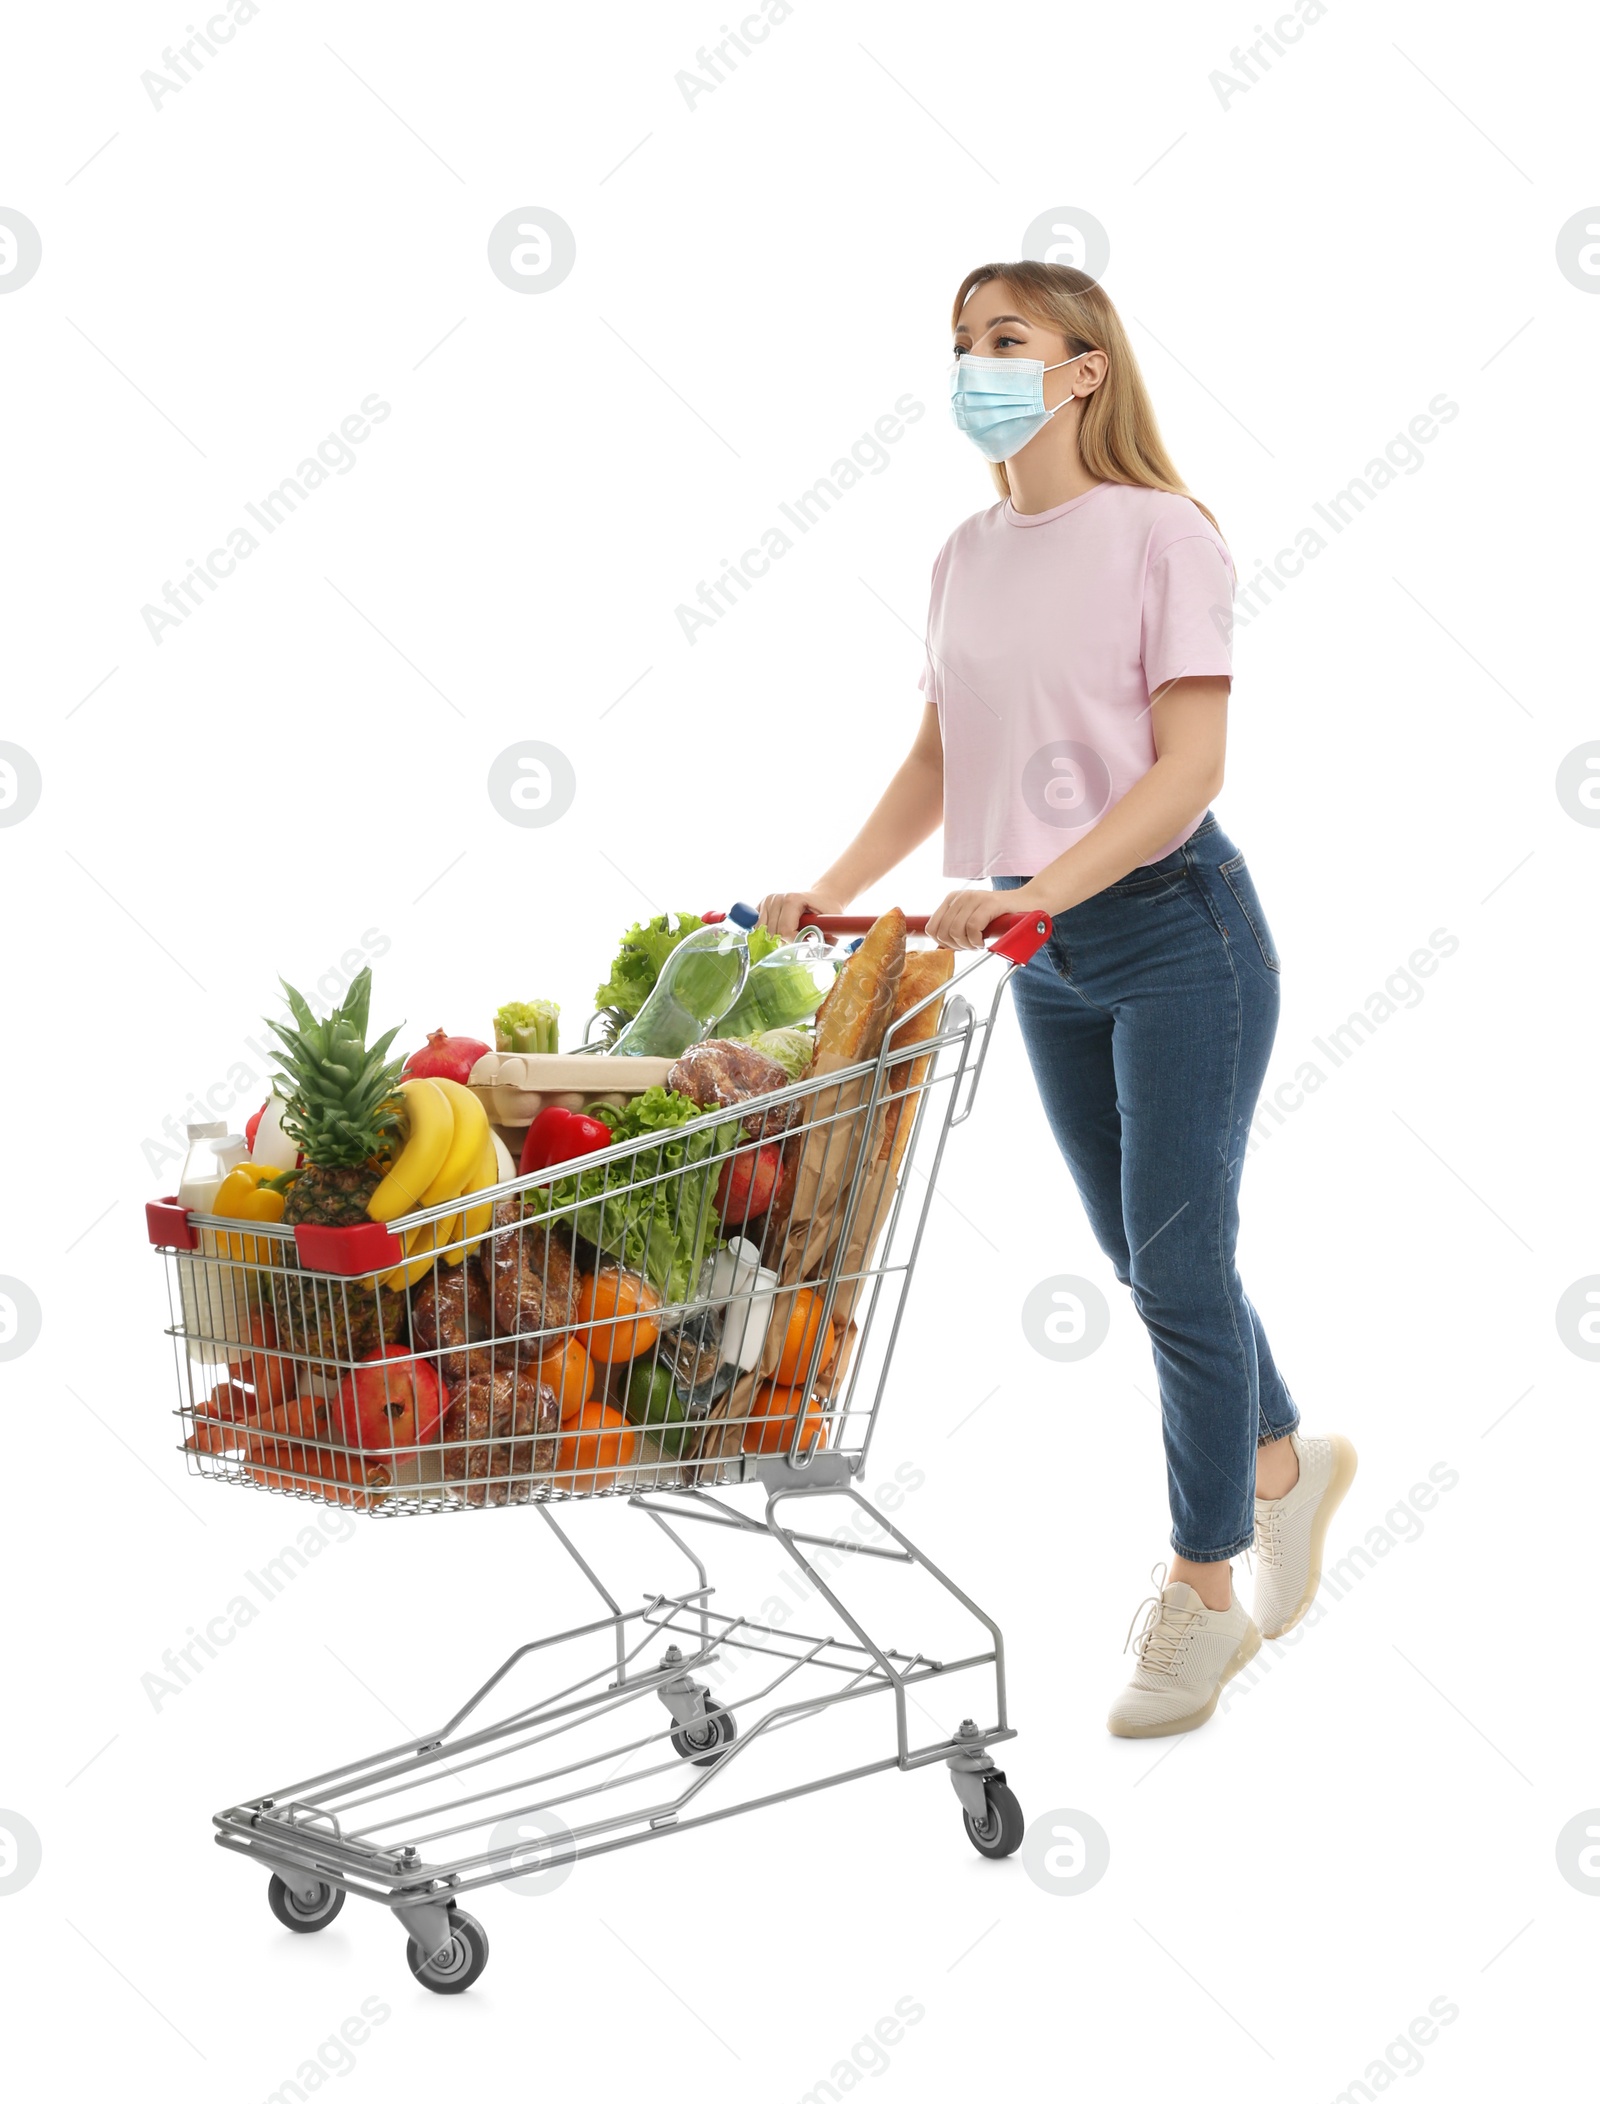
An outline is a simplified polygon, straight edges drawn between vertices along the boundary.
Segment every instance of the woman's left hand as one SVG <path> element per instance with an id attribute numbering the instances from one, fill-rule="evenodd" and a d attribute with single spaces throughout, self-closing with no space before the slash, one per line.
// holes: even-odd
<path id="1" fill-rule="evenodd" d="M 983 948 L 985 929 L 995 918 L 1020 910 L 1014 903 L 1020 893 L 985 890 L 957 890 L 948 895 L 928 920 L 927 933 L 942 946 L 956 950 Z"/>

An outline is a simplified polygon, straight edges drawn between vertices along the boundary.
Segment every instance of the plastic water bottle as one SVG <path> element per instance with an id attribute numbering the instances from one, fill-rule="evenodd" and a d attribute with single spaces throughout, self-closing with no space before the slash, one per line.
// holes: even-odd
<path id="1" fill-rule="evenodd" d="M 836 968 L 848 952 L 813 930 L 773 950 L 751 964 L 748 978 L 734 1010 L 723 1019 L 723 1035 L 749 1037 L 809 1021 L 832 985 Z M 758 922 L 758 910 L 741 902 L 729 908 L 728 919 L 747 931 Z"/>
<path id="2" fill-rule="evenodd" d="M 738 1002 L 750 970 L 745 929 L 731 920 L 702 925 L 677 944 L 667 957 L 654 986 L 637 1015 L 619 1035 L 611 1049 L 613 1055 L 675 1058 L 700 1039 L 714 1034 L 722 1020 Z"/>

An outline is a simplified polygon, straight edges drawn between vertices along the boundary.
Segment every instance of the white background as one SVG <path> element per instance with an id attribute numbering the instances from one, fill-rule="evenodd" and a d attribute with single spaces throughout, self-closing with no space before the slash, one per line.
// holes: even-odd
<path id="1" fill-rule="evenodd" d="M 805 1 L 692 109 L 675 79 L 724 19 L 713 6 L 434 9 L 272 0 L 158 110 L 141 82 L 188 17 L 140 0 L 19 17 L 8 36 L 0 199 L 40 229 L 43 265 L 1 308 L 6 414 L 7 739 L 41 769 L 39 808 L 1 836 L 10 990 L 3 1272 L 38 1295 L 40 1341 L 1 1369 L 7 1705 L 0 1804 L 42 1837 L 42 1868 L 0 1901 L 8 2070 L 21 2086 L 191 2099 L 268 2097 L 371 1995 L 392 2012 L 337 2081 L 407 2097 L 549 2085 L 609 2096 L 802 2098 L 905 1996 L 926 2011 L 864 2086 L 909 2095 L 1336 2097 L 1440 1996 L 1460 2011 L 1404 2077 L 1460 2098 L 1535 2088 L 1582 2051 L 1600 1910 L 1557 1872 L 1557 1831 L 1597 1800 L 1587 1607 L 1596 1370 L 1557 1337 L 1557 1298 L 1599 1266 L 1590 1204 L 1594 831 L 1557 802 L 1560 760 L 1597 735 L 1590 652 L 1593 340 L 1600 307 L 1556 268 L 1557 230 L 1592 203 L 1592 34 L 1479 8 L 1333 6 L 1225 108 L 1212 81 L 1255 18 L 1225 5 L 1004 9 Z M 1348 1432 L 1363 1467 L 1329 1545 L 1397 1544 L 1198 1736 L 1157 1748 L 1106 1737 L 1124 1629 L 1167 1530 L 1149 1351 L 1054 1158 L 1008 1016 L 973 1121 L 954 1137 L 871 1473 L 924 1472 L 904 1522 L 1004 1623 L 1020 1734 L 1004 1763 L 1030 1817 L 1071 1808 L 1106 1829 L 1111 1868 L 1091 1892 L 1049 1891 L 970 1849 L 942 1774 L 882 1777 L 578 1868 L 558 1895 L 483 1899 L 495 1956 L 472 1995 L 436 2000 L 410 1982 L 395 1924 L 358 1902 L 321 1938 L 286 1937 L 266 1912 L 261 1876 L 210 1845 L 213 1809 L 440 1719 L 510 1645 L 584 1609 L 534 1515 L 355 1529 L 159 1711 L 140 1680 L 291 1536 L 298 1512 L 184 1479 L 143 1200 L 174 1185 L 161 1126 L 243 1060 L 280 973 L 308 987 L 377 930 L 375 1021 L 481 1032 L 502 999 L 554 994 L 575 1030 L 629 920 L 809 881 L 855 825 L 914 728 L 926 579 L 939 543 L 991 488 L 942 408 L 953 287 L 1057 207 L 1091 212 L 1172 453 L 1250 575 L 1441 392 L 1460 413 L 1266 612 L 1241 629 L 1224 825 L 1247 851 L 1286 965 L 1274 1087 L 1437 928 L 1460 944 L 1425 988 L 1255 1150 L 1245 1182 L 1241 1267 L 1310 1428 Z M 719 623 L 687 643 L 674 613 L 906 393 L 927 407 L 888 456 Z M 392 409 L 338 474 L 159 645 L 140 614 L 372 393 Z M 1023 1296 L 1059 1272 L 1095 1280 L 1113 1301 L 1108 1343 L 1063 1369 L 1024 1341 Z M 487 800 L 490 761 L 527 738 L 570 756 L 578 794 L 559 825 L 516 829 Z M 488 270 L 488 229 L 523 205 L 560 213 L 577 240 L 566 282 L 520 297 Z M 943 889 L 931 849 L 868 902 L 926 910 Z M 626 1562 L 636 1515 L 580 1511 L 577 1538 Z M 1433 1467 L 1460 1477 L 1422 1521 L 1395 1512 Z"/>

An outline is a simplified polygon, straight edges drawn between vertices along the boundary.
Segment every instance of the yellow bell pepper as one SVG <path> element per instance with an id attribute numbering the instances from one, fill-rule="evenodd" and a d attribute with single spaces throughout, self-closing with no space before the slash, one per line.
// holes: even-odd
<path id="1" fill-rule="evenodd" d="M 267 1180 L 281 1173 L 266 1164 L 246 1163 L 235 1167 L 223 1178 L 211 1211 L 220 1216 L 269 1222 L 281 1222 L 285 1207 L 285 1194 L 266 1187 Z M 237 1235 L 221 1237 L 232 1262 L 261 1266 L 277 1262 L 279 1245 L 273 1238 Z"/>

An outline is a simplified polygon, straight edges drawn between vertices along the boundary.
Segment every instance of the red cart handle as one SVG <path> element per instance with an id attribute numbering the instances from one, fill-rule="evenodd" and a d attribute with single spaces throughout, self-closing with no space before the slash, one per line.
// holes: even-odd
<path id="1" fill-rule="evenodd" d="M 1051 915 L 1041 912 L 1033 914 L 1002 913 L 992 918 L 985 931 L 986 938 L 999 937 L 986 943 L 990 953 L 1024 965 L 1049 938 L 1053 925 Z M 863 934 L 870 930 L 879 916 L 868 914 L 802 915 L 802 926 L 813 926 L 828 937 Z M 906 919 L 907 934 L 926 935 L 928 915 L 908 915 Z"/>
<path id="2" fill-rule="evenodd" d="M 1000 913 L 990 920 L 984 934 L 1000 938 L 988 943 L 988 954 L 1001 956 L 1016 964 L 1026 964 L 1051 936 L 1053 920 L 1047 912 L 1032 914 Z M 816 915 L 803 908 L 802 927 L 812 927 L 828 937 L 863 935 L 874 926 L 878 916 L 867 914 Z M 757 909 L 739 901 L 727 914 L 712 912 L 701 915 L 703 923 L 714 924 L 729 919 L 745 930 L 757 924 Z M 928 915 L 905 916 L 907 934 L 927 935 Z"/>

